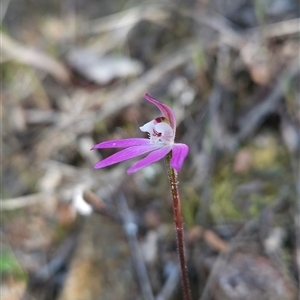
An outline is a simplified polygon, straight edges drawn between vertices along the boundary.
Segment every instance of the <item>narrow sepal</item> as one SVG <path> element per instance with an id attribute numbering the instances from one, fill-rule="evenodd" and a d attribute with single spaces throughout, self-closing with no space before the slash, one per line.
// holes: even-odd
<path id="1" fill-rule="evenodd" d="M 143 145 L 139 146 L 133 146 L 120 151 L 98 162 L 94 167 L 94 169 L 97 169 L 105 167 L 124 161 L 138 156 L 152 151 L 160 148 L 162 146 L 156 145 Z"/>
<path id="2" fill-rule="evenodd" d="M 131 167 L 126 171 L 128 172 L 126 173 L 131 174 L 161 159 L 167 155 L 172 149 L 172 147 L 170 146 L 164 146 L 163 148 L 156 150 L 152 152 L 144 158 L 137 162 Z"/>
<path id="3" fill-rule="evenodd" d="M 141 145 L 148 145 L 151 143 L 149 139 L 145 138 L 130 138 L 126 139 L 123 139 L 107 141 L 97 144 L 90 149 L 92 150 L 96 149 L 113 148 L 123 148 Z"/>

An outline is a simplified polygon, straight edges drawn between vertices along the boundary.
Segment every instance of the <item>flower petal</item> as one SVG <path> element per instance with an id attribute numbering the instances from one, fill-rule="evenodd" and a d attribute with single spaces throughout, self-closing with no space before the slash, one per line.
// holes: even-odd
<path id="1" fill-rule="evenodd" d="M 120 151 L 98 162 L 94 167 L 94 169 L 97 169 L 112 165 L 138 156 L 149 152 L 157 149 L 161 148 L 161 145 L 141 145 L 139 146 L 133 146 Z"/>
<path id="2" fill-rule="evenodd" d="M 152 121 L 148 122 L 142 126 L 140 127 L 139 127 L 142 132 L 149 132 L 147 133 L 152 134 L 154 129 L 155 129 L 155 123 L 153 119 Z"/>
<path id="3" fill-rule="evenodd" d="M 163 115 L 163 116 L 167 118 L 174 132 L 174 136 L 175 135 L 176 127 L 176 119 L 173 110 L 168 106 L 151 97 L 149 94 L 146 94 L 145 97 L 147 100 L 155 105 L 156 105 Z"/>
<path id="4" fill-rule="evenodd" d="M 165 156 L 172 150 L 172 146 L 164 146 L 162 148 L 152 152 L 149 155 L 137 162 L 126 171 L 128 172 L 126 173 L 131 174 L 161 159 Z"/>
<path id="5" fill-rule="evenodd" d="M 107 141 L 100 143 L 94 146 L 93 146 L 91 150 L 103 148 L 124 148 L 134 146 L 142 145 L 146 145 L 150 144 L 150 140 L 146 138 L 127 138 L 129 139 L 124 139 Z"/>
<path id="6" fill-rule="evenodd" d="M 173 145 L 172 152 L 172 157 L 170 163 L 171 167 L 175 169 L 178 173 L 180 171 L 185 158 L 188 154 L 189 150 L 189 148 L 186 144 L 176 143 Z"/>

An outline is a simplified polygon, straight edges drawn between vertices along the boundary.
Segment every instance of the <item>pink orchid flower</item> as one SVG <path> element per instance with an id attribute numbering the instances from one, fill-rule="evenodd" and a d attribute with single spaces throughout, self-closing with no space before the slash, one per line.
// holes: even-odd
<path id="1" fill-rule="evenodd" d="M 163 115 L 151 121 L 140 127 L 140 131 L 149 133 L 149 138 L 132 138 L 106 141 L 98 144 L 93 147 L 92 150 L 96 149 L 111 148 L 126 148 L 98 162 L 94 167 L 96 169 L 100 169 L 144 154 L 149 153 L 146 157 L 133 164 L 127 171 L 129 175 L 153 163 L 158 161 L 164 157 L 170 152 L 172 156 L 170 162 L 171 167 L 179 172 L 190 148 L 185 144 L 174 142 L 176 130 L 176 121 L 175 116 L 171 108 L 164 104 L 154 99 L 150 95 L 146 94 L 145 96 L 147 100 L 157 106 Z"/>

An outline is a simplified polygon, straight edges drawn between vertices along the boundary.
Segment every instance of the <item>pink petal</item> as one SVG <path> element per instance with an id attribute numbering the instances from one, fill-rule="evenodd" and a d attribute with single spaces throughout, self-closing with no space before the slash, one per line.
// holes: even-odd
<path id="1" fill-rule="evenodd" d="M 188 154 L 189 150 L 189 147 L 185 144 L 177 143 L 173 145 L 172 152 L 172 157 L 170 163 L 171 167 L 175 169 L 178 173 L 180 171 L 185 158 Z"/>
<path id="2" fill-rule="evenodd" d="M 151 97 L 149 94 L 146 94 L 145 97 L 147 100 L 155 105 L 156 105 L 163 115 L 163 116 L 167 118 L 174 132 L 174 136 L 175 135 L 176 127 L 176 119 L 173 110 L 168 106 Z"/>
<path id="3" fill-rule="evenodd" d="M 98 162 L 94 167 L 94 169 L 97 169 L 112 165 L 138 156 L 149 152 L 157 149 L 161 147 L 160 145 L 141 145 L 139 146 L 133 146 L 120 151 Z"/>
<path id="4" fill-rule="evenodd" d="M 93 146 L 91 150 L 103 148 L 124 148 L 134 146 L 142 145 L 146 145 L 150 144 L 150 140 L 145 138 L 127 138 L 129 139 L 124 139 L 107 141 L 100 143 L 94 146 Z"/>
<path id="5" fill-rule="evenodd" d="M 162 148 L 152 152 L 147 156 L 136 163 L 127 170 L 127 174 L 131 174 L 161 159 L 167 155 L 172 149 L 172 146 L 168 146 L 170 145 L 166 146 L 163 146 Z"/>

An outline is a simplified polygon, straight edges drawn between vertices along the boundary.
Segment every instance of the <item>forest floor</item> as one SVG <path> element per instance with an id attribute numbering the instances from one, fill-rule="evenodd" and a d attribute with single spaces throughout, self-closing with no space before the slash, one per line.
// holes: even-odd
<path id="1" fill-rule="evenodd" d="M 182 299 L 170 190 L 163 161 L 156 163 L 131 175 L 125 173 L 134 160 L 99 170 L 92 169 L 98 161 L 114 153 L 111 149 L 90 151 L 93 145 L 106 140 L 145 136 L 138 127 L 159 116 L 159 111 L 143 98 L 146 93 L 171 107 L 177 118 L 177 141 L 188 144 L 190 152 L 179 175 L 179 183 L 185 227 L 186 252 L 193 299 L 299 300 L 300 252 L 300 120 L 299 3 L 295 0 L 186 1 L 162 1 L 156 4 L 151 1 L 58 1 L 2 0 L 1 5 L 1 170 L 1 300 L 131 300 L 136 299 L 177 300 Z"/>

